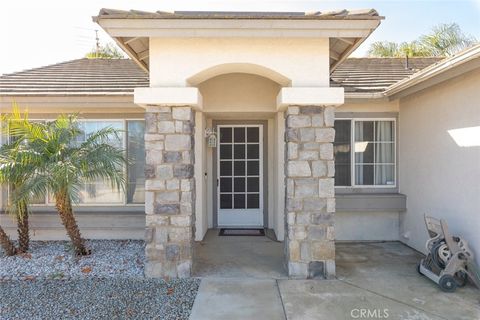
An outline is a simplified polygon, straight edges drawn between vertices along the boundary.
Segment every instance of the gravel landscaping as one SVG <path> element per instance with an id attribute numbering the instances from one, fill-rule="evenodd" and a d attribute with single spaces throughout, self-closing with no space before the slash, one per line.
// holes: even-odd
<path id="1" fill-rule="evenodd" d="M 65 241 L 32 241 L 29 253 L 7 258 L 0 249 L 0 319 L 139 319 L 188 319 L 200 283 L 200 279 L 178 279 L 167 281 L 160 279 L 144 279 L 144 242 L 125 240 L 119 241 L 87 240 L 87 247 L 93 251 L 90 256 L 76 257 L 69 242 Z"/>
<path id="2" fill-rule="evenodd" d="M 174 319 L 188 319 L 201 280 L 195 279 L 182 279 L 166 282 L 160 279 L 118 278 L 85 278 L 87 279 L 61 280 L 13 281 L 0 282 L 0 319 L 27 319 L 31 320 L 44 319 Z"/>
<path id="3" fill-rule="evenodd" d="M 90 256 L 76 257 L 69 241 L 32 241 L 29 253 L 10 257 L 4 256 L 0 249 L 0 281 L 11 280 L 56 279 L 71 279 L 95 277 L 105 278 L 114 277 L 143 277 L 144 262 L 145 258 L 143 241 L 122 240 L 120 241 L 102 240 L 87 241 L 87 246 L 92 252 Z"/>

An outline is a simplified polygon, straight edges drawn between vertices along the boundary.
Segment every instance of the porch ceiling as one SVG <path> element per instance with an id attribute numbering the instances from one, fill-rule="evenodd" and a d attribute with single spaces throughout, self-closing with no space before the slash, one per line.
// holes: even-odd
<path id="1" fill-rule="evenodd" d="M 134 10 L 127 11 L 111 9 L 101 9 L 98 16 L 94 16 L 93 20 L 105 29 L 123 50 L 145 70 L 149 71 L 149 36 L 167 36 L 167 31 L 170 36 L 206 36 L 218 29 L 228 30 L 238 29 L 234 32 L 230 32 L 229 36 L 245 36 L 245 32 L 254 30 L 255 37 L 274 37 L 278 36 L 291 37 L 328 37 L 330 44 L 330 67 L 331 73 L 343 61 L 376 29 L 384 17 L 380 16 L 377 11 L 373 9 L 306 12 L 215 12 L 201 11 L 149 12 Z M 252 21 L 249 25 L 245 25 L 245 20 Z M 202 27 L 206 33 L 199 32 Z M 262 25 L 261 21 L 270 22 Z M 290 25 L 288 21 L 296 21 Z M 209 24 L 204 26 L 205 21 Z M 146 25 L 145 21 L 150 21 Z"/>

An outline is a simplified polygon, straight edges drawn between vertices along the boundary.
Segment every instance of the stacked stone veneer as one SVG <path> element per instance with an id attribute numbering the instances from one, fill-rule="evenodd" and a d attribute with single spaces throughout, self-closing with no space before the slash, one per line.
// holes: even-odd
<path id="1" fill-rule="evenodd" d="M 300 107 L 292 106 L 287 108 L 286 117 L 286 227 L 287 232 L 285 244 L 286 260 L 289 276 L 295 278 L 333 278 L 335 273 L 334 216 L 335 207 L 334 188 L 334 170 L 333 143 L 335 134 L 334 127 L 334 107 L 328 107 L 304 106 Z"/>
<path id="2" fill-rule="evenodd" d="M 145 148 L 146 152 L 146 193 L 145 200 L 146 222 L 146 256 L 147 260 L 145 271 L 146 277 L 191 277 L 192 261 L 195 189 L 194 191 L 194 143 L 193 139 L 194 129 L 194 113 L 190 107 L 148 107 L 145 114 L 146 120 Z"/>

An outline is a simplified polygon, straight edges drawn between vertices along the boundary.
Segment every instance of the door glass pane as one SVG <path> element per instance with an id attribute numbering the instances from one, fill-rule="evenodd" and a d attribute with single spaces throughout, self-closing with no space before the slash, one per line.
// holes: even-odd
<path id="1" fill-rule="evenodd" d="M 259 195 L 257 194 L 248 194 L 247 197 L 247 208 L 252 209 L 256 209 L 260 207 L 259 202 Z"/>
<path id="2" fill-rule="evenodd" d="M 245 178 L 235 178 L 234 181 L 234 191 L 237 192 L 245 192 Z"/>
<path id="3" fill-rule="evenodd" d="M 234 175 L 237 176 L 245 176 L 245 161 L 235 161 L 234 164 Z"/>
<path id="4" fill-rule="evenodd" d="M 220 161 L 220 176 L 232 176 L 232 162 L 230 161 Z"/>
<path id="5" fill-rule="evenodd" d="M 237 209 L 244 209 L 245 207 L 245 194 L 235 194 L 234 197 L 234 208 Z"/>
<path id="6" fill-rule="evenodd" d="M 232 141 L 232 128 L 220 128 L 220 142 L 223 143 L 231 143 Z"/>
<path id="7" fill-rule="evenodd" d="M 239 127 L 241 128 L 234 128 L 234 142 L 245 142 L 245 128 L 243 127 Z"/>
<path id="8" fill-rule="evenodd" d="M 259 142 L 259 128 L 257 127 L 248 127 L 247 130 L 247 142 Z"/>
<path id="9" fill-rule="evenodd" d="M 248 161 L 247 164 L 247 175 L 254 176 L 258 176 L 259 174 L 259 161 Z"/>
<path id="10" fill-rule="evenodd" d="M 220 178 L 220 192 L 232 192 L 232 178 Z"/>
<path id="11" fill-rule="evenodd" d="M 231 209 L 232 207 L 232 195 L 230 194 L 221 194 L 220 197 L 220 209 Z"/>
<path id="12" fill-rule="evenodd" d="M 247 178 L 247 191 L 250 192 L 259 192 L 259 178 L 254 177 L 256 178 Z"/>
<path id="13" fill-rule="evenodd" d="M 218 147 L 220 147 L 220 159 L 232 159 L 232 145 L 222 145 L 222 144 Z"/>
<path id="14" fill-rule="evenodd" d="M 234 147 L 234 158 L 237 159 L 245 159 L 245 144 L 235 144 Z"/>
<path id="15" fill-rule="evenodd" d="M 259 145 L 257 144 L 250 144 L 248 145 L 247 146 L 247 158 L 250 159 L 259 159 Z"/>

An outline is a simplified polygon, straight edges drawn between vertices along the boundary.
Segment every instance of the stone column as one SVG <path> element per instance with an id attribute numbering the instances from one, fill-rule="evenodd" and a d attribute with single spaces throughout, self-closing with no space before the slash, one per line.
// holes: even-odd
<path id="1" fill-rule="evenodd" d="M 334 213 L 335 209 L 333 143 L 335 134 L 334 125 L 334 107 L 306 106 L 289 106 L 286 112 L 286 201 L 286 237 L 285 245 L 288 273 L 290 277 L 303 279 L 324 278 L 329 279 L 335 277 Z"/>
<path id="2" fill-rule="evenodd" d="M 194 117 L 193 110 L 189 107 L 147 107 L 146 114 L 146 131 L 145 138 L 146 160 L 146 193 L 145 200 L 146 222 L 146 256 L 147 260 L 145 271 L 147 277 L 191 277 L 192 261 L 195 192 L 194 187 L 194 143 L 193 139 L 194 127 Z"/>

